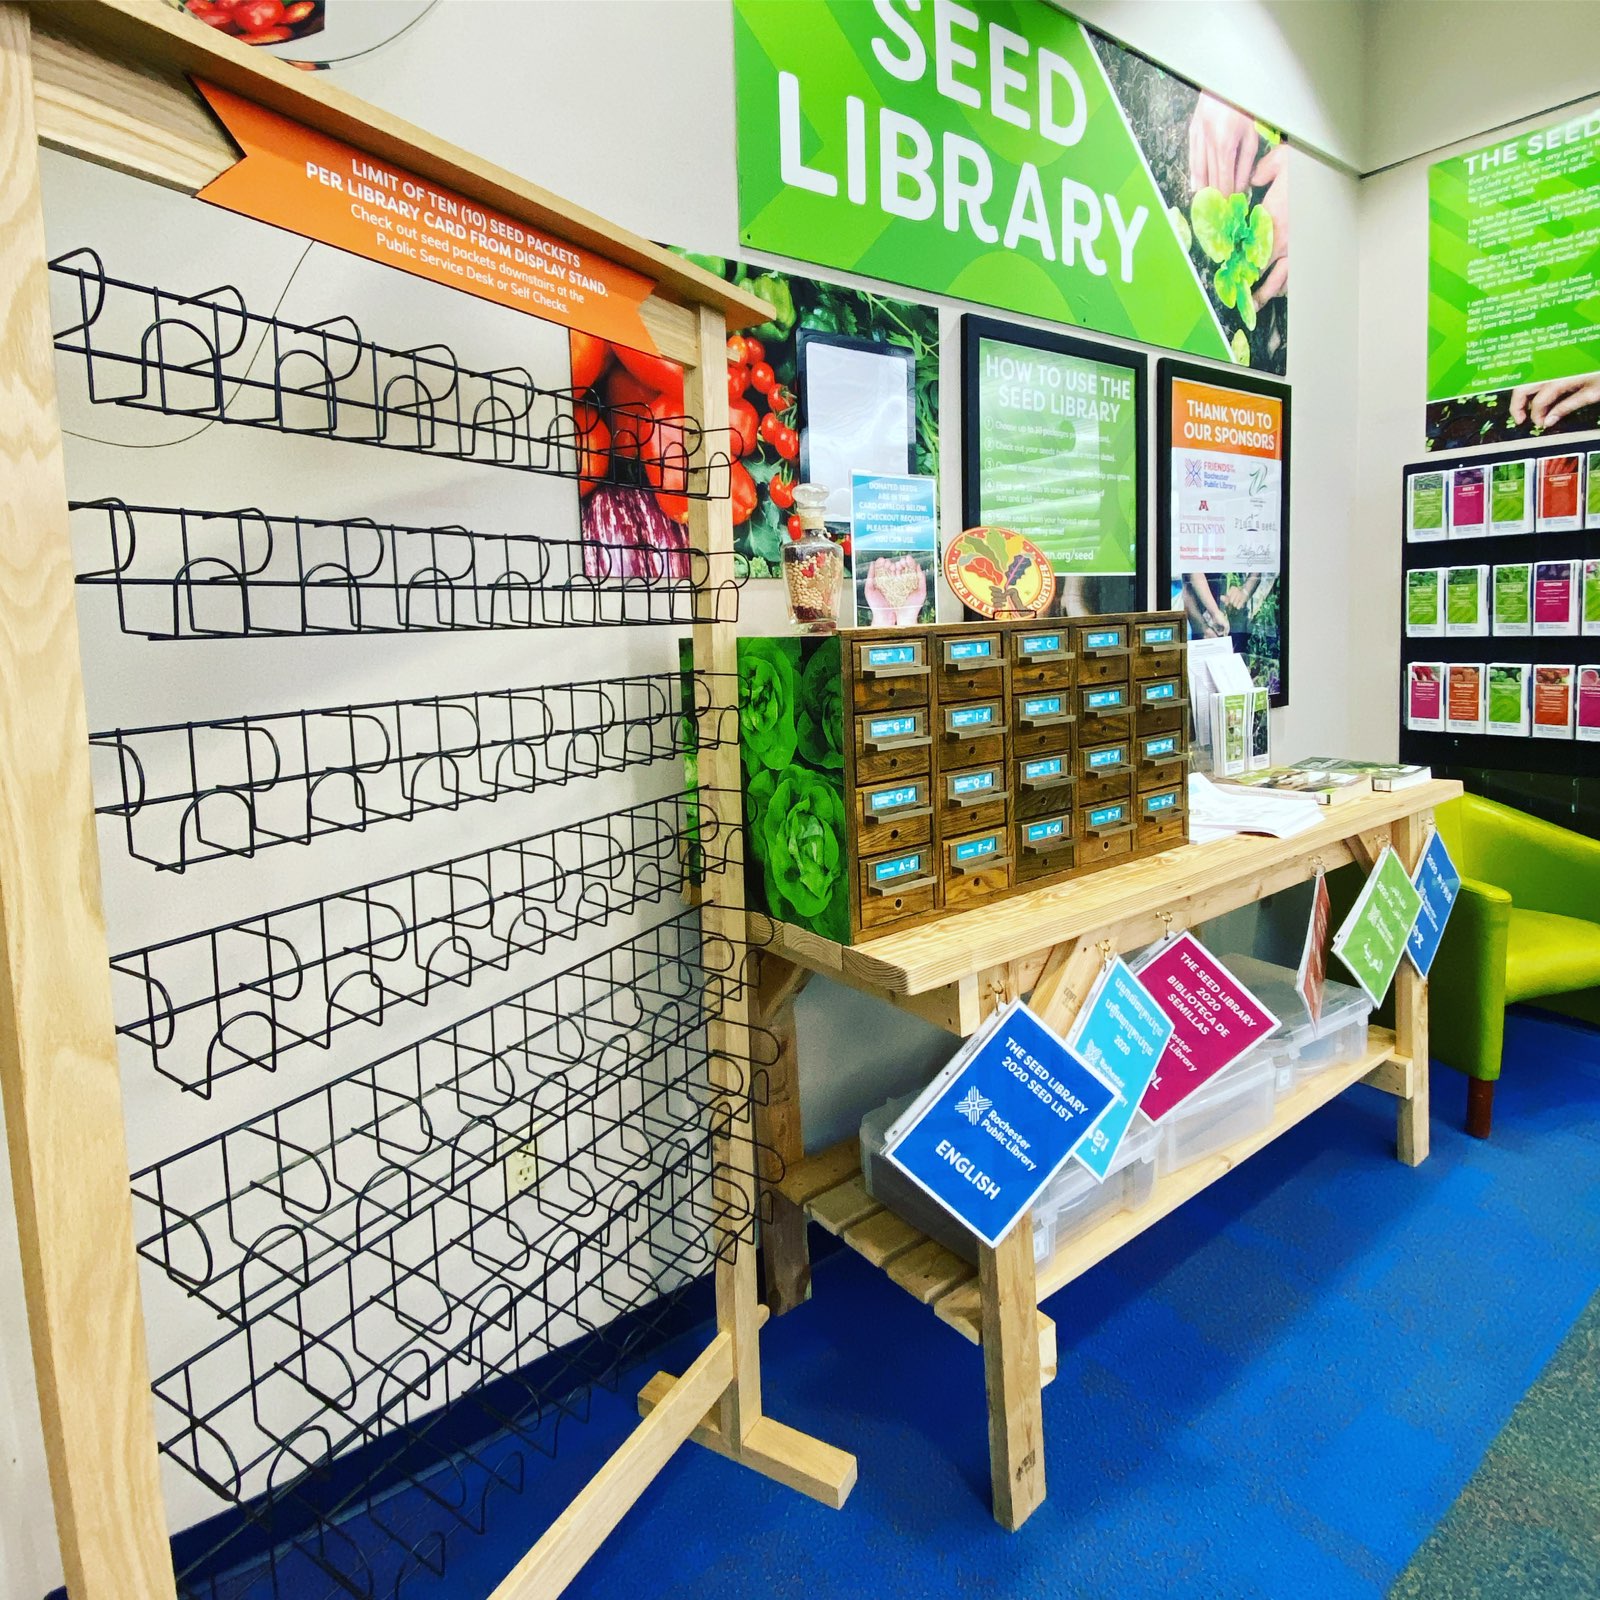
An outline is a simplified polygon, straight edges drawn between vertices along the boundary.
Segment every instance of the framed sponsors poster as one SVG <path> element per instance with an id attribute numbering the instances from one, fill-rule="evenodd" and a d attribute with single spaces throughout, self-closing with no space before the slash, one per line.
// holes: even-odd
<path id="1" fill-rule="evenodd" d="M 1250 374 L 1163 359 L 1158 372 L 1157 604 L 1167 601 L 1186 612 L 1190 638 L 1231 637 L 1236 651 L 1246 659 L 1255 684 L 1268 690 L 1272 706 L 1288 704 L 1289 626 L 1290 389 L 1284 384 Z"/>
<path id="2" fill-rule="evenodd" d="M 1141 354 L 1054 333 L 967 315 L 963 320 L 963 524 L 1013 529 L 1042 551 L 1057 579 L 1049 614 L 1069 616 L 1143 609 L 1147 578 L 1144 553 L 1146 526 L 1146 362 Z"/>

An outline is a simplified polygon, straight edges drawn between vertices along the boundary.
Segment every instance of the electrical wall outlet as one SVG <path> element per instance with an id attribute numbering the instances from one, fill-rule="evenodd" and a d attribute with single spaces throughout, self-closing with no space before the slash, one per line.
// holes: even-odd
<path id="1" fill-rule="evenodd" d="M 539 1160 L 536 1145 L 532 1142 L 510 1148 L 505 1157 L 506 1180 L 508 1196 L 513 1196 L 533 1190 L 537 1186 L 539 1173 Z"/>

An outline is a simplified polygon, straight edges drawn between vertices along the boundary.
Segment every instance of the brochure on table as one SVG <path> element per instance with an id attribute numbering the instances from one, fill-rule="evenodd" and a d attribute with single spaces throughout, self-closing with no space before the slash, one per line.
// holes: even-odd
<path id="1" fill-rule="evenodd" d="M 1431 831 L 1411 880 L 1420 902 L 1406 945 L 1406 956 L 1422 977 L 1428 976 L 1460 888 L 1461 878 L 1437 829 Z"/>
<path id="2" fill-rule="evenodd" d="M 1115 1087 L 1120 1096 L 1073 1154 L 1097 1181 L 1104 1181 L 1175 1026 L 1120 955 L 1106 964 L 1068 1039 L 1068 1046 Z"/>
<path id="3" fill-rule="evenodd" d="M 1001 1241 L 1068 1157 L 1117 1099 L 1117 1090 L 1076 1054 L 1021 1001 L 1014 1001 L 975 1036 L 887 1131 L 885 1156 L 991 1248 Z"/>
<path id="4" fill-rule="evenodd" d="M 1403 956 L 1422 900 L 1394 849 L 1386 845 L 1344 922 L 1334 936 L 1332 949 L 1376 1006 L 1382 1003 Z"/>
<path id="5" fill-rule="evenodd" d="M 1278 1019 L 1213 955 L 1187 932 L 1161 945 L 1136 968 L 1137 976 L 1160 1008 L 1170 1017 L 1175 1026 L 1139 1107 L 1151 1121 L 1159 1122 L 1204 1084 L 1279 1027 Z"/>

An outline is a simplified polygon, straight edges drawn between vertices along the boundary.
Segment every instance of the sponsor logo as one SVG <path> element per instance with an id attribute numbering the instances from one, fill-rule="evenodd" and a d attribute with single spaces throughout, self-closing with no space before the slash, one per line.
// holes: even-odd
<path id="1" fill-rule="evenodd" d="M 972 1126 L 976 1127 L 993 1102 L 982 1095 L 976 1087 L 971 1087 L 954 1107 L 956 1113 L 965 1117 Z"/>

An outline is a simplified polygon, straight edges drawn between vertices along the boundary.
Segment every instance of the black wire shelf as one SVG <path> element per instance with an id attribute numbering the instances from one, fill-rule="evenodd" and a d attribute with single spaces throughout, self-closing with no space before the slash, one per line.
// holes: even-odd
<path id="1" fill-rule="evenodd" d="M 103 525 L 111 562 L 79 575 L 79 585 L 115 588 L 121 631 L 158 640 L 243 638 L 737 622 L 742 578 L 710 583 L 711 559 L 690 548 L 484 532 L 459 526 L 418 527 L 363 518 L 317 519 L 250 508 L 216 511 L 102 500 L 72 503 L 77 519 Z"/>
<path id="2" fill-rule="evenodd" d="M 781 1162 L 748 1137 L 748 1109 L 778 1048 L 769 1034 L 706 1030 L 749 983 L 749 951 L 701 931 L 693 910 L 671 918 L 510 998 L 133 1175 L 142 1253 L 178 1292 L 214 1312 L 224 1331 L 154 1382 L 163 1450 L 223 1501 L 295 1543 L 273 1559 L 309 1563 L 351 1594 L 378 1595 L 371 1563 L 416 1561 L 412 1529 L 387 1553 L 363 1547 L 341 1528 L 325 1487 L 344 1452 L 381 1443 L 409 1455 L 407 1482 L 425 1484 L 436 1467 L 457 1490 L 483 1464 L 429 1442 L 460 1401 L 489 1406 L 501 1432 L 543 1456 L 553 1452 L 561 1419 L 580 1413 L 600 1372 L 614 1372 L 680 1287 L 755 1234 L 750 1180 L 781 1177 Z M 484 1495 L 521 1484 L 521 1467 L 511 1476 L 484 1469 L 479 1492 L 430 1496 L 451 1523 L 480 1527 Z M 384 1542 L 380 1518 L 363 1520 L 361 1540 Z M 444 1530 L 428 1546 L 442 1560 Z"/>
<path id="3" fill-rule="evenodd" d="M 155 1072 L 207 1099 L 217 1083 L 247 1069 L 274 1072 L 309 1048 L 326 1050 L 340 1030 L 355 1025 L 378 1026 L 403 1006 L 426 1007 L 444 992 L 468 987 L 482 970 L 506 971 L 517 954 L 543 955 L 550 946 L 641 905 L 700 890 L 708 878 L 724 873 L 738 825 L 739 797 L 725 791 L 666 796 L 318 898 L 118 955 L 111 960 L 121 1035 L 140 1044 Z"/>
<path id="4" fill-rule="evenodd" d="M 357 443 L 581 481 L 586 485 L 637 487 L 682 500 L 727 500 L 733 460 L 731 430 L 710 431 L 686 414 L 660 414 L 642 403 L 608 407 L 568 389 L 540 386 L 523 367 L 472 370 L 441 342 L 401 351 L 372 342 L 348 315 L 304 325 L 249 310 L 240 291 L 226 284 L 187 295 L 110 276 L 98 252 L 84 246 L 51 259 L 49 269 L 66 289 L 73 310 L 53 334 L 57 352 L 82 358 L 91 402 Z"/>
<path id="5" fill-rule="evenodd" d="M 372 826 L 636 767 L 738 739 L 732 675 L 684 671 L 339 706 L 99 732 L 89 742 L 102 755 L 96 790 L 116 797 L 97 806 L 98 814 L 122 820 L 128 853 L 163 870 L 181 872 L 200 862 L 227 857 L 253 857 L 264 849 Z"/>

